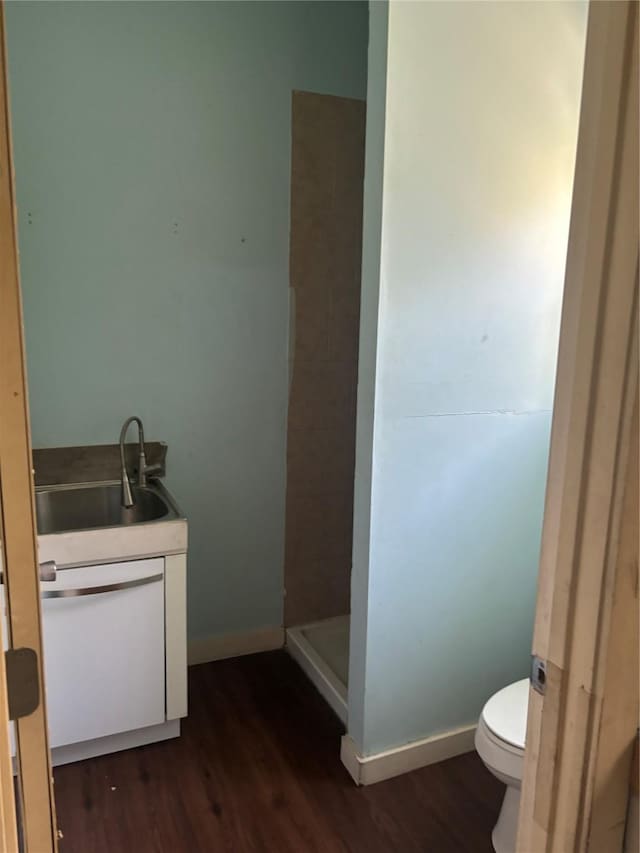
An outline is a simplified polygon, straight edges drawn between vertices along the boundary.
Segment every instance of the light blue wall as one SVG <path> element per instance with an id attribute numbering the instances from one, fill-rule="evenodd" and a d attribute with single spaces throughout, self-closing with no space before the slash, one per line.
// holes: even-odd
<path id="1" fill-rule="evenodd" d="M 376 361 L 378 349 L 378 324 L 380 281 L 380 254 L 382 227 L 388 22 L 388 0 L 376 0 L 370 4 L 368 62 L 367 105 L 363 210 L 362 272 L 359 346 L 353 533 L 353 544 L 349 679 L 349 733 L 356 742 L 362 744 L 364 737 L 364 717 L 367 650 L 367 620 L 369 608 L 369 574 L 372 471 L 372 451 L 376 386 Z"/>
<path id="2" fill-rule="evenodd" d="M 124 417 L 136 412 L 143 418 L 148 437 L 170 442 L 168 483 L 190 520 L 189 633 L 193 637 L 281 624 L 287 381 L 290 100 L 292 88 L 363 98 L 366 87 L 367 8 L 364 3 L 257 2 L 9 3 L 7 17 L 20 243 L 33 439 L 35 447 L 116 441 Z"/>
<path id="3" fill-rule="evenodd" d="M 365 251 L 372 252 L 381 225 L 378 279 L 374 256 L 364 260 L 359 388 L 349 729 L 359 751 L 366 755 L 476 721 L 483 703 L 495 690 L 526 674 L 530 651 L 560 311 L 578 121 L 586 16 L 584 3 L 424 3 L 396 2 L 389 4 L 385 79 L 373 11 L 369 103 L 385 104 L 384 141 L 377 122 L 367 140 L 371 169 L 384 171 L 381 194 L 375 176 L 366 176 Z M 370 336 L 377 338 L 377 351 L 370 350 Z"/>

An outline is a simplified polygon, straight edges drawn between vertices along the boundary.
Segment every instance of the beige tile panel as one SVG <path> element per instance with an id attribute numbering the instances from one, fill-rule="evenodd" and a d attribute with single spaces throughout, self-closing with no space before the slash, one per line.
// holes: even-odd
<path id="1" fill-rule="evenodd" d="M 290 285 L 295 291 L 295 337 L 290 348 L 293 357 L 288 426 L 286 543 L 285 552 L 285 623 L 290 626 L 348 612 L 351 556 L 355 417 L 359 320 L 365 117 L 365 102 L 294 91 L 292 102 L 292 155 Z"/>
<path id="2" fill-rule="evenodd" d="M 336 305 L 332 302 L 330 307 L 328 327 L 328 351 L 329 359 L 339 361 L 351 365 L 357 366 L 359 337 L 359 315 L 348 313 L 344 309 L 344 303 Z"/>
<path id="3" fill-rule="evenodd" d="M 296 290 L 295 337 L 293 348 L 294 361 L 327 361 L 329 357 L 329 327 L 330 289 L 325 281 L 319 286 L 311 286 Z"/>
<path id="4" fill-rule="evenodd" d="M 350 590 L 351 568 L 350 555 L 338 558 L 313 560 L 306 562 L 298 561 L 291 566 L 286 582 L 285 611 L 285 625 L 299 625 L 348 613 L 350 608 Z"/>
<path id="5" fill-rule="evenodd" d="M 355 428 L 349 431 L 340 429 L 327 430 L 317 429 L 289 430 L 287 441 L 287 480 L 289 492 L 299 494 L 328 494 L 353 490 L 355 454 Z"/>
<path id="6" fill-rule="evenodd" d="M 320 284 L 325 287 L 331 275 L 332 256 L 329 250 L 334 235 L 333 211 L 336 168 L 336 121 L 335 108 L 330 97 L 294 93 L 292 103 L 292 146 L 290 284 L 295 288 Z"/>
<path id="7" fill-rule="evenodd" d="M 355 408 L 357 384 L 356 366 L 346 362 L 294 362 L 289 409 L 289 429 L 303 429 L 307 428 L 352 430 L 355 420 Z"/>
<path id="8" fill-rule="evenodd" d="M 306 561 L 334 556 L 347 556 L 351 554 L 353 499 L 352 493 L 347 492 L 332 494 L 310 494 L 290 492 L 287 496 L 287 528 L 286 555 L 296 560 Z"/>

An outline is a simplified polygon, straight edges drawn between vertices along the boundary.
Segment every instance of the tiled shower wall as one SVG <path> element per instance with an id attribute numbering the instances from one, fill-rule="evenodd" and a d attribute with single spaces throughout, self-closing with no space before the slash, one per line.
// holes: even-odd
<path id="1" fill-rule="evenodd" d="M 285 625 L 297 625 L 349 612 L 360 286 L 365 120 L 364 101 L 294 91 L 292 107 L 292 149 L 290 278 L 292 309 L 290 364 L 291 375 L 288 424 L 286 534 L 285 559 Z"/>

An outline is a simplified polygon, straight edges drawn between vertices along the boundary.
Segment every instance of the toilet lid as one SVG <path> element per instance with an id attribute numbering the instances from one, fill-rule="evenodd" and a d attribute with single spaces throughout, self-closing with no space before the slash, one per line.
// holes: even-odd
<path id="1" fill-rule="evenodd" d="M 482 714 L 484 721 L 489 728 L 499 739 L 524 750 L 527 720 L 529 685 L 529 679 L 523 679 L 502 689 L 490 698 L 484 707 Z"/>

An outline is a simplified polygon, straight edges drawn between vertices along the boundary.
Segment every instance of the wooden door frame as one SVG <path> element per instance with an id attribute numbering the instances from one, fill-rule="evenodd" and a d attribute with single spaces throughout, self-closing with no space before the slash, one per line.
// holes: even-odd
<path id="1" fill-rule="evenodd" d="M 15 735 L 20 787 L 21 831 L 25 853 L 52 853 L 58 848 L 44 686 L 39 573 L 33 486 L 32 463 L 19 277 L 14 182 L 12 163 L 4 11 L 4 5 L 0 4 L 0 368 L 0 533 L 3 545 L 3 577 L 10 635 L 10 648 L 32 648 L 37 653 L 40 703 L 34 712 L 16 721 Z M 0 768 L 2 833 L 6 851 L 17 850 L 15 809 L 9 740 L 4 656 L 0 653 Z"/>
<path id="2" fill-rule="evenodd" d="M 638 721 L 638 497 L 637 458 L 638 424 L 638 5 L 634 2 L 596 2 L 590 4 L 583 89 L 550 454 L 533 651 L 547 665 L 544 695 L 531 688 L 517 849 L 520 853 L 614 852 L 622 848 L 631 758 Z"/>
<path id="3" fill-rule="evenodd" d="M 9 734 L 7 686 L 4 655 L 0 653 L 0 849 L 9 853 L 18 853 L 18 844 L 14 782 Z"/>

